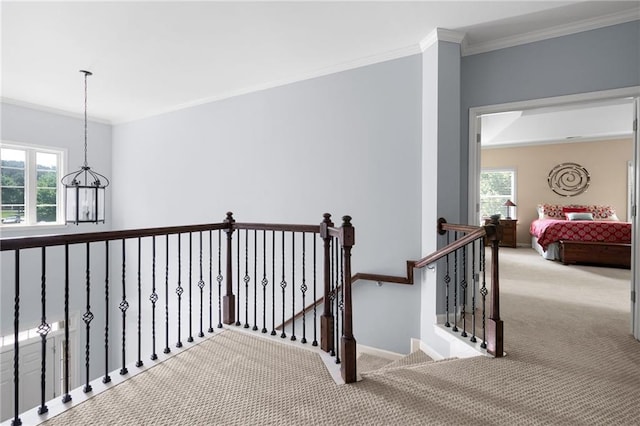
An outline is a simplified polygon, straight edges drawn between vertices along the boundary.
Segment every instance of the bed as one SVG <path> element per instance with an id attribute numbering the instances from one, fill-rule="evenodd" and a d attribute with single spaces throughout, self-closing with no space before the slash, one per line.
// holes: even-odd
<path id="1" fill-rule="evenodd" d="M 532 237 L 532 247 L 538 251 L 545 259 L 561 261 L 566 264 L 573 263 L 581 263 L 608 266 L 629 267 L 631 252 L 631 223 L 620 221 L 611 206 L 586 205 L 573 205 L 569 206 L 542 204 L 538 206 L 538 218 L 530 224 L 530 233 Z"/>

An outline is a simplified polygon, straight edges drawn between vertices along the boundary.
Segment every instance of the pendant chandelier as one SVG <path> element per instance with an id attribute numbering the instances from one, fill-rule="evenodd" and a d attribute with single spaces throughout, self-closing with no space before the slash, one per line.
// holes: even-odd
<path id="1" fill-rule="evenodd" d="M 84 74 L 84 165 L 78 170 L 70 173 L 64 176 L 61 181 L 65 188 L 66 203 L 65 206 L 65 223 L 72 223 L 76 224 L 83 223 L 105 223 L 105 198 L 106 188 L 109 184 L 109 180 L 104 176 L 94 171 L 88 166 L 87 157 L 87 77 L 92 75 L 91 71 L 81 70 L 79 71 Z"/>

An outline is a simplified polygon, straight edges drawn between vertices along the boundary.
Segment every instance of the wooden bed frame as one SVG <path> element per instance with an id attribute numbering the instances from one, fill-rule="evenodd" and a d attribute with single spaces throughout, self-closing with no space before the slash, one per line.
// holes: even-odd
<path id="1" fill-rule="evenodd" d="M 575 241 L 559 240 L 560 252 L 560 259 L 563 264 L 585 264 L 601 266 L 609 266 L 630 269 L 631 257 L 631 244 L 618 243 L 596 242 Z"/>

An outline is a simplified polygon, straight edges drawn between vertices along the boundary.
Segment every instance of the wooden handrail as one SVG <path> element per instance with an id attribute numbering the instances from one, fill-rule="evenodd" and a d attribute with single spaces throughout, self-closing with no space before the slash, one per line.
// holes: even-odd
<path id="1" fill-rule="evenodd" d="M 457 240 L 438 250 L 416 262 L 415 267 L 417 268 L 421 268 L 438 260 L 451 253 L 480 238 L 482 238 L 487 234 L 484 227 L 476 227 L 475 231 Z M 486 226 L 492 226 L 491 224 Z"/>
<path id="2" fill-rule="evenodd" d="M 260 230 L 271 231 L 300 232 L 316 233 L 320 232 L 320 225 L 277 224 L 255 223 L 239 223 L 237 222 L 232 225 L 236 229 Z"/>
<path id="3" fill-rule="evenodd" d="M 407 269 L 405 277 L 380 274 L 366 273 L 356 273 L 352 278 L 352 282 L 359 280 L 364 280 L 411 285 L 414 284 L 414 277 L 413 268 L 420 269 L 430 264 L 463 247 L 473 241 L 495 233 L 493 225 L 478 226 L 455 224 L 450 224 L 441 218 L 438 222 L 438 232 L 442 234 L 447 231 L 455 231 L 468 233 L 464 237 L 416 261 L 406 260 Z"/>
<path id="4" fill-rule="evenodd" d="M 4 251 L 56 246 L 71 244 L 98 242 L 136 238 L 173 234 L 205 231 L 230 228 L 228 223 L 215 223 L 210 224 L 149 228 L 129 230 L 68 234 L 61 234 L 45 236 L 21 237 L 9 237 L 0 239 L 0 251 Z"/>
<path id="5" fill-rule="evenodd" d="M 185 233 L 199 232 L 213 230 L 240 229 L 276 231 L 318 233 L 320 229 L 319 225 L 275 224 L 251 223 L 242 223 L 238 222 L 228 223 L 218 223 L 180 226 L 145 228 L 139 229 L 83 233 L 50 235 L 27 237 L 9 237 L 0 239 L 0 251 L 5 251 L 56 246 L 108 241 Z"/>
<path id="6" fill-rule="evenodd" d="M 414 283 L 414 274 L 413 270 L 416 266 L 416 262 L 408 260 L 406 263 L 406 277 L 386 275 L 381 274 L 365 273 L 356 273 L 352 278 L 352 282 L 359 280 L 365 280 L 401 284 L 406 284 L 410 285 Z"/>

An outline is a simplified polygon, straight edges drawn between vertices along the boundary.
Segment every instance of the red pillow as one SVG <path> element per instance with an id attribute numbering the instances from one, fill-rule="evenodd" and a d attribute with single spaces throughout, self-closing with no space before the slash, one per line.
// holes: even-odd
<path id="1" fill-rule="evenodd" d="M 562 207 L 562 211 L 563 213 L 582 212 L 588 212 L 588 209 L 585 207 Z"/>

